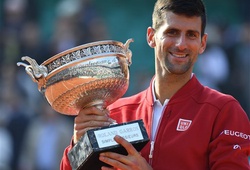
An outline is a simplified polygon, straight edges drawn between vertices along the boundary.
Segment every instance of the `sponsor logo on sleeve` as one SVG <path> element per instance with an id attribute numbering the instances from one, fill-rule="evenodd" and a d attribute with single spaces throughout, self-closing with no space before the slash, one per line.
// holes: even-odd
<path id="1" fill-rule="evenodd" d="M 234 150 L 239 149 L 241 150 L 241 146 L 237 144 L 233 146 L 233 148 Z"/>
<path id="2" fill-rule="evenodd" d="M 241 138 L 248 140 L 250 140 L 250 135 L 246 134 L 242 132 L 231 130 L 224 130 L 221 132 L 221 136 L 223 134 L 227 136 L 231 136 Z"/>

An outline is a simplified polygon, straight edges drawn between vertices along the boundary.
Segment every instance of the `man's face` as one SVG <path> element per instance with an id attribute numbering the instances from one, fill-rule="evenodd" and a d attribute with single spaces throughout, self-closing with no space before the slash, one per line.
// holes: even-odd
<path id="1" fill-rule="evenodd" d="M 152 28 L 148 28 L 147 36 L 149 45 L 155 49 L 156 61 L 156 67 L 159 72 L 160 70 L 162 74 L 174 74 L 178 75 L 186 73 L 191 73 L 195 62 L 197 59 L 199 54 L 203 53 L 204 49 L 205 49 L 207 36 L 206 33 L 201 39 L 201 18 L 196 16 L 192 17 L 187 17 L 183 15 L 178 15 L 171 12 L 166 12 L 165 15 L 166 16 L 165 21 L 161 27 L 157 31 Z"/>

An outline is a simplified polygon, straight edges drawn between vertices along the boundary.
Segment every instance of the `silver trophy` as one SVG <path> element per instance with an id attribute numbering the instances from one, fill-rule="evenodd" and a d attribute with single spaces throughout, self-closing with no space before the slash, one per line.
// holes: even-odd
<path id="1" fill-rule="evenodd" d="M 38 90 L 43 94 L 53 109 L 61 114 L 70 115 L 77 115 L 81 109 L 92 106 L 96 106 L 100 108 L 105 108 L 124 95 L 128 88 L 129 82 L 129 67 L 131 63 L 132 53 L 128 46 L 134 39 L 128 39 L 125 44 L 113 40 L 99 41 L 78 46 L 62 52 L 52 57 L 45 61 L 40 65 L 33 59 L 27 56 L 20 58 L 24 61 L 28 61 L 29 65 L 22 62 L 17 63 L 18 66 L 24 66 L 27 73 L 38 86 Z M 140 120 L 121 124 L 117 124 L 106 127 L 89 130 L 79 141 L 68 154 L 72 169 L 82 170 L 89 169 L 96 170 L 105 164 L 98 160 L 99 153 L 105 151 L 111 151 L 126 154 L 126 150 L 113 141 L 114 135 L 121 135 L 135 146 L 136 150 L 140 150 L 149 140 L 144 126 L 142 120 Z"/>

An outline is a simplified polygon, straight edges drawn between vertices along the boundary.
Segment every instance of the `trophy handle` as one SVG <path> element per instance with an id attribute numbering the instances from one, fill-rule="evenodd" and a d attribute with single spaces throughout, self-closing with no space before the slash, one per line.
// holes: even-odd
<path id="1" fill-rule="evenodd" d="M 45 81 L 44 78 L 48 75 L 48 71 L 46 67 L 42 65 L 38 65 L 36 61 L 33 59 L 27 56 L 25 56 L 20 59 L 23 61 L 27 60 L 26 61 L 31 65 L 26 64 L 22 62 L 19 62 L 18 61 L 17 66 L 24 66 L 25 68 L 25 70 L 30 77 L 31 77 L 34 82 L 38 83 L 39 91 L 41 88 L 41 86 L 43 86 Z"/>
<path id="2" fill-rule="evenodd" d="M 135 41 L 131 38 L 129 39 L 128 39 L 124 45 L 125 50 L 129 65 L 129 67 L 132 63 L 132 59 L 131 61 L 132 56 L 132 52 L 129 48 L 129 44 L 132 42 L 133 42 Z"/>

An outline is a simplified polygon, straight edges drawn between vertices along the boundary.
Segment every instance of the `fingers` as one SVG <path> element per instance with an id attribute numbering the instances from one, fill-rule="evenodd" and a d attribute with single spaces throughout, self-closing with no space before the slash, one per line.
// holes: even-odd
<path id="1" fill-rule="evenodd" d="M 139 154 L 135 148 L 133 147 L 134 146 L 122 137 L 117 135 L 114 137 L 114 140 L 125 148 L 129 155 L 130 154 Z"/>
<path id="2" fill-rule="evenodd" d="M 114 120 L 110 118 L 109 118 L 108 114 L 108 110 L 104 109 L 105 110 L 101 110 L 95 107 L 88 107 L 90 108 L 86 108 L 80 111 L 78 115 L 75 119 L 75 128 L 76 130 L 80 130 L 84 128 L 95 127 L 100 127 L 109 125 L 114 122 Z"/>
<path id="3" fill-rule="evenodd" d="M 115 168 L 107 167 L 102 167 L 101 170 L 115 170 Z"/>
<path id="4" fill-rule="evenodd" d="M 100 154 L 99 159 L 101 161 L 115 168 L 122 170 L 153 170 L 152 168 L 147 162 L 133 146 L 132 144 L 127 141 L 123 138 L 119 136 L 115 136 L 115 141 L 121 145 L 126 149 L 128 153 L 127 155 L 123 155 L 118 153 L 110 152 L 105 152 Z M 102 167 L 102 170 L 111 170 L 106 168 L 108 167 Z"/>
<path id="5" fill-rule="evenodd" d="M 117 169 L 122 170 L 153 170 L 152 168 L 143 157 L 138 154 L 136 155 L 122 155 L 117 153 L 109 152 L 103 152 L 105 153 L 101 153 L 99 157 L 99 160 Z M 102 167 L 102 170 L 111 170 L 107 168 L 109 167 Z"/>
<path id="6" fill-rule="evenodd" d="M 112 166 L 113 167 L 119 167 L 119 169 L 129 169 L 125 167 L 127 167 L 128 160 L 127 162 L 125 156 L 111 152 L 107 152 L 105 153 L 101 153 L 99 157 L 99 160 L 103 162 Z M 108 167 L 102 167 L 102 170 L 106 169 Z"/>
<path id="7" fill-rule="evenodd" d="M 110 118 L 109 118 L 108 114 L 109 114 L 108 110 L 104 109 L 100 109 L 96 107 L 92 106 L 94 107 L 90 107 L 82 109 L 79 113 L 75 118 L 74 123 L 74 138 L 73 142 L 76 143 L 77 143 L 80 138 L 87 132 L 87 130 L 100 127 L 107 126 L 108 126 L 114 122 L 114 120 Z"/>
<path id="8" fill-rule="evenodd" d="M 91 129 L 97 128 L 99 127 L 92 127 L 90 128 L 86 128 L 78 130 L 75 130 L 74 128 L 74 134 L 73 143 L 76 144 L 80 139 L 87 131 Z"/>
<path id="9" fill-rule="evenodd" d="M 108 115 L 109 113 L 107 109 L 100 109 L 99 107 L 93 106 L 92 107 L 88 107 L 81 110 L 78 114 L 79 115 L 83 115 L 81 114 L 88 115 L 94 115 L 92 114 L 97 115 L 102 115 L 100 116 L 104 115 Z"/>
<path id="10" fill-rule="evenodd" d="M 133 146 L 132 144 L 127 141 L 123 138 L 119 136 L 115 136 L 114 139 L 115 141 L 121 145 L 127 150 L 128 154 L 128 155 L 132 155 L 134 156 L 129 158 L 128 156 L 119 154 L 118 153 L 110 152 L 105 152 L 100 154 L 100 158 L 99 159 L 104 162 L 114 167 L 118 167 L 121 169 L 128 169 L 128 166 L 139 166 L 136 164 L 138 164 L 137 160 L 133 158 L 140 157 L 140 155 L 137 151 Z"/>

